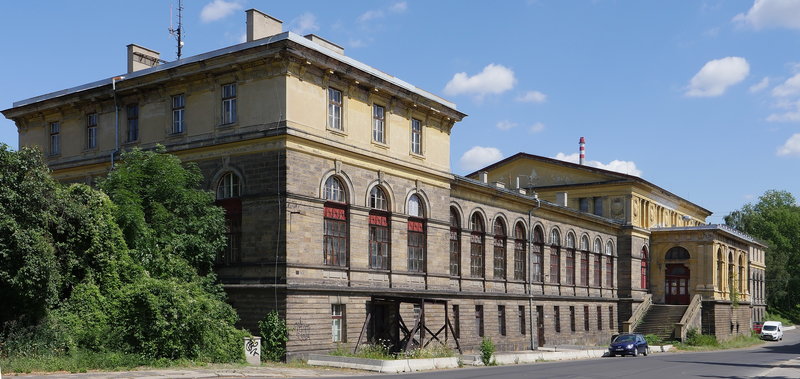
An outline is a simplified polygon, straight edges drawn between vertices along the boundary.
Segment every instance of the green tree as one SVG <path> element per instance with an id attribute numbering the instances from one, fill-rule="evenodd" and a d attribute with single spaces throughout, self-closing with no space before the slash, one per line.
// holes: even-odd
<path id="1" fill-rule="evenodd" d="M 800 287 L 800 208 L 791 193 L 784 191 L 771 190 L 764 193 L 756 204 L 747 204 L 725 217 L 726 224 L 751 235 L 761 240 L 767 244 L 769 249 L 766 255 L 766 288 L 768 305 L 779 309 L 791 311 L 800 301 L 800 292 L 795 290 Z"/>

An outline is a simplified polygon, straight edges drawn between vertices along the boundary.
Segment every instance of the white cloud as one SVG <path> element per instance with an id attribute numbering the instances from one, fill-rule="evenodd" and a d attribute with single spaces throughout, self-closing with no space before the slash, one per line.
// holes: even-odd
<path id="1" fill-rule="evenodd" d="M 456 73 L 444 88 L 444 93 L 448 95 L 473 94 L 480 98 L 488 94 L 499 94 L 512 89 L 516 82 L 513 71 L 505 66 L 493 64 L 488 65 L 479 73 L 470 77 L 464 72 Z"/>
<path id="2" fill-rule="evenodd" d="M 307 12 L 302 14 L 296 18 L 291 21 L 292 29 L 295 33 L 303 35 L 319 30 L 319 26 L 317 23 L 316 17 L 313 13 Z"/>
<path id="3" fill-rule="evenodd" d="M 461 168 L 467 171 L 473 171 L 486 166 L 502 159 L 503 155 L 499 149 L 491 147 L 474 146 L 463 154 L 460 159 Z"/>
<path id="4" fill-rule="evenodd" d="M 390 11 L 397 13 L 402 13 L 406 11 L 408 7 L 406 1 L 399 1 L 401 2 L 397 2 L 390 6 Z"/>
<path id="5" fill-rule="evenodd" d="M 753 93 L 759 92 L 766 88 L 769 84 L 770 81 L 768 77 L 764 77 L 763 79 L 756 84 L 752 85 L 749 89 L 750 92 Z"/>
<path id="6" fill-rule="evenodd" d="M 800 1 L 794 0 L 756 0 L 753 5 L 746 14 L 740 13 L 733 18 L 732 21 L 751 26 L 756 29 L 779 27 L 794 29 L 800 29 Z"/>
<path id="7" fill-rule="evenodd" d="M 745 59 L 740 57 L 727 57 L 707 62 L 695 76 L 691 80 L 685 95 L 692 97 L 712 97 L 722 95 L 729 87 L 738 83 L 745 79 L 749 73 L 749 65 Z"/>
<path id="8" fill-rule="evenodd" d="M 606 164 L 598 161 L 586 160 L 585 165 L 598 168 L 634 176 L 641 177 L 642 171 L 637 168 L 635 162 L 631 161 L 614 160 Z M 559 153 L 554 157 L 555 159 L 574 163 L 579 163 L 579 153 L 568 154 Z"/>
<path id="9" fill-rule="evenodd" d="M 800 132 L 791 136 L 784 144 L 784 145 L 778 148 L 777 155 L 782 156 L 800 156 Z"/>
<path id="10" fill-rule="evenodd" d="M 772 91 L 772 95 L 778 97 L 783 97 L 795 95 L 800 93 L 800 73 L 799 73 L 788 79 L 783 83 L 775 87 Z"/>
<path id="11" fill-rule="evenodd" d="M 529 127 L 529 132 L 532 134 L 538 133 L 544 130 L 545 129 L 545 125 L 541 122 L 537 122 Z"/>
<path id="12" fill-rule="evenodd" d="M 547 99 L 547 95 L 541 92 L 537 91 L 528 91 L 523 94 L 517 97 L 516 101 L 520 102 L 541 103 L 545 102 Z"/>
<path id="13" fill-rule="evenodd" d="M 504 131 L 507 130 L 511 129 L 517 126 L 517 124 L 513 122 L 506 120 L 502 120 L 504 121 L 501 121 L 496 124 L 496 128 Z"/>
<path id="14" fill-rule="evenodd" d="M 369 10 L 360 15 L 358 19 L 359 21 L 364 22 L 384 17 L 384 14 L 382 10 Z"/>
<path id="15" fill-rule="evenodd" d="M 354 39 L 349 39 L 348 42 L 349 47 L 354 48 L 360 48 L 366 46 L 371 42 L 364 39 L 356 38 Z"/>
<path id="16" fill-rule="evenodd" d="M 201 21 L 206 23 L 218 20 L 226 17 L 230 15 L 234 12 L 243 8 L 242 5 L 235 1 L 215 0 L 204 6 L 201 11 Z"/>
<path id="17" fill-rule="evenodd" d="M 793 122 L 800 121 L 800 101 L 780 101 L 774 105 L 775 107 L 783 109 L 787 109 L 787 111 L 780 113 L 773 113 L 768 116 L 766 120 L 772 122 Z"/>

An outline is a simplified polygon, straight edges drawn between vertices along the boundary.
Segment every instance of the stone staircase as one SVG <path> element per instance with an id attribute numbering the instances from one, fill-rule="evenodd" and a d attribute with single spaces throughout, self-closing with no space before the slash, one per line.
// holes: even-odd
<path id="1" fill-rule="evenodd" d="M 661 305 L 653 304 L 648 311 L 642 320 L 635 328 L 635 333 L 640 333 L 645 335 L 649 334 L 653 334 L 658 336 L 665 341 L 674 339 L 673 335 L 674 324 L 680 322 L 688 307 L 687 305 Z"/>

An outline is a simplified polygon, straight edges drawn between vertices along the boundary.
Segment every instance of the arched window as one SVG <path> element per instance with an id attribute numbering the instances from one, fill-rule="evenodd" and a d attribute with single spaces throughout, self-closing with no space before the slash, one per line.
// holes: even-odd
<path id="1" fill-rule="evenodd" d="M 331 176 L 326 181 L 324 187 L 323 196 L 326 201 L 324 205 L 324 229 L 323 242 L 324 264 L 334 266 L 348 266 L 348 233 L 349 227 L 347 201 L 346 193 L 341 182 L 337 177 Z"/>
<path id="2" fill-rule="evenodd" d="M 381 187 L 376 186 L 371 189 L 369 199 L 369 205 L 371 209 L 369 215 L 369 267 L 373 269 L 388 270 L 390 261 L 390 231 L 389 206 L 385 192 Z"/>
<path id="3" fill-rule="evenodd" d="M 499 279 L 506 279 L 506 247 L 507 237 L 505 224 L 502 219 L 498 217 L 495 221 L 494 226 L 494 278 Z"/>
<path id="4" fill-rule="evenodd" d="M 575 285 L 575 236 L 572 232 L 568 232 L 566 239 L 566 245 L 565 274 L 565 283 L 571 285 Z"/>
<path id="5" fill-rule="evenodd" d="M 690 255 L 688 251 L 684 247 L 676 246 L 669 249 L 666 254 L 665 257 L 666 260 L 679 260 L 690 259 Z"/>
<path id="6" fill-rule="evenodd" d="M 721 292 L 725 291 L 724 280 L 725 265 L 724 258 L 724 254 L 721 248 L 717 251 L 717 289 Z"/>
<path id="7" fill-rule="evenodd" d="M 224 249 L 218 255 L 216 261 L 219 264 L 227 265 L 241 262 L 241 238 L 242 210 L 240 194 L 240 180 L 238 176 L 232 172 L 226 172 L 220 178 L 216 184 L 216 204 L 225 210 L 226 232 L 226 239 L 227 243 Z"/>
<path id="8" fill-rule="evenodd" d="M 549 283 L 560 283 L 560 243 L 561 245 L 560 236 L 560 232 L 555 227 L 551 231 L 551 237 L 550 260 L 550 268 Z"/>
<path id="9" fill-rule="evenodd" d="M 587 236 L 583 235 L 580 241 L 580 248 L 581 252 L 579 253 L 581 257 L 581 285 L 585 286 L 589 286 L 589 240 Z"/>
<path id="10" fill-rule="evenodd" d="M 461 246 L 460 242 L 461 238 L 461 233 L 460 216 L 457 210 L 453 206 L 450 209 L 450 276 L 460 276 Z"/>
<path id="11" fill-rule="evenodd" d="M 735 270 L 735 264 L 733 252 L 731 252 L 733 251 L 729 252 L 728 261 L 728 278 L 729 282 L 728 283 L 729 293 L 733 293 L 736 287 L 735 286 L 735 280 L 734 276 Z"/>
<path id="12" fill-rule="evenodd" d="M 614 265 L 613 261 L 614 257 L 613 251 L 614 251 L 613 247 L 613 243 L 607 240 L 605 253 L 606 257 L 606 286 L 610 288 L 614 288 L 613 277 L 613 269 Z"/>
<path id="13" fill-rule="evenodd" d="M 543 261 L 544 243 L 543 230 L 539 225 L 534 228 L 532 250 L 531 254 L 532 262 L 532 267 L 531 280 L 534 282 L 543 282 Z"/>
<path id="14" fill-rule="evenodd" d="M 593 282 L 594 287 L 601 287 L 602 283 L 602 243 L 600 239 L 596 239 L 593 244 L 593 253 L 594 257 L 593 274 L 594 275 Z"/>
<path id="15" fill-rule="evenodd" d="M 470 220 L 470 225 L 471 233 L 470 237 L 471 241 L 470 246 L 470 273 L 472 277 L 484 277 L 484 251 L 485 229 L 483 220 L 480 214 L 476 212 L 472 216 Z"/>
<path id="16" fill-rule="evenodd" d="M 739 294 L 745 294 L 747 281 L 746 274 L 746 266 L 744 256 L 744 254 L 740 254 L 738 270 L 739 288 Z"/>
<path id="17" fill-rule="evenodd" d="M 425 272 L 426 242 L 426 235 L 424 213 L 424 207 L 422 202 L 418 195 L 414 194 L 409 197 L 407 208 L 409 216 L 408 223 L 408 271 L 413 272 Z"/>
<path id="18" fill-rule="evenodd" d="M 647 247 L 643 246 L 641 250 L 641 279 L 640 288 L 644 289 L 648 289 L 648 256 Z"/>
<path id="19" fill-rule="evenodd" d="M 526 264 L 526 244 L 527 246 L 525 227 L 522 222 L 517 222 L 514 233 L 515 242 L 514 251 L 514 280 L 525 280 Z"/>

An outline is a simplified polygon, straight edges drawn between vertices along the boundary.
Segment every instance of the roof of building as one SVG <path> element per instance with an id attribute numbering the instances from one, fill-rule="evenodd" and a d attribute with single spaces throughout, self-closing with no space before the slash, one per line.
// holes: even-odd
<path id="1" fill-rule="evenodd" d="M 676 227 L 667 227 L 651 228 L 652 232 L 688 231 L 697 231 L 699 230 L 716 231 L 722 232 L 739 238 L 753 244 L 759 245 L 763 247 L 768 247 L 765 243 L 743 232 L 724 224 L 707 224 L 707 225 Z"/>
<path id="2" fill-rule="evenodd" d="M 373 76 L 428 99 L 436 102 L 460 114 L 463 114 L 457 111 L 456 104 L 390 75 L 354 59 L 331 50 L 293 32 L 284 32 L 269 37 L 247 42 L 162 64 L 149 68 L 121 75 L 128 79 L 139 77 L 220 56 L 256 47 L 268 45 L 277 42 L 287 40 L 298 44 L 346 64 Z M 70 88 L 18 101 L 13 103 L 13 108 L 21 107 L 39 102 L 101 87 L 111 85 L 113 79 L 118 75 L 112 77 Z"/>
<path id="3" fill-rule="evenodd" d="M 591 183 L 583 183 L 563 184 L 547 186 L 545 187 L 559 187 L 582 186 L 612 183 L 633 182 L 640 183 L 658 189 L 671 196 L 681 199 L 703 211 L 712 214 L 712 212 L 665 189 L 639 177 L 599 168 L 560 160 L 522 152 L 516 154 L 468 174 L 467 176 L 473 176 L 483 171 L 489 171 L 494 168 L 499 167 L 515 160 L 522 159 L 530 159 L 567 167 L 573 169 L 582 170 L 600 174 L 607 176 L 609 180 L 601 182 Z"/>

